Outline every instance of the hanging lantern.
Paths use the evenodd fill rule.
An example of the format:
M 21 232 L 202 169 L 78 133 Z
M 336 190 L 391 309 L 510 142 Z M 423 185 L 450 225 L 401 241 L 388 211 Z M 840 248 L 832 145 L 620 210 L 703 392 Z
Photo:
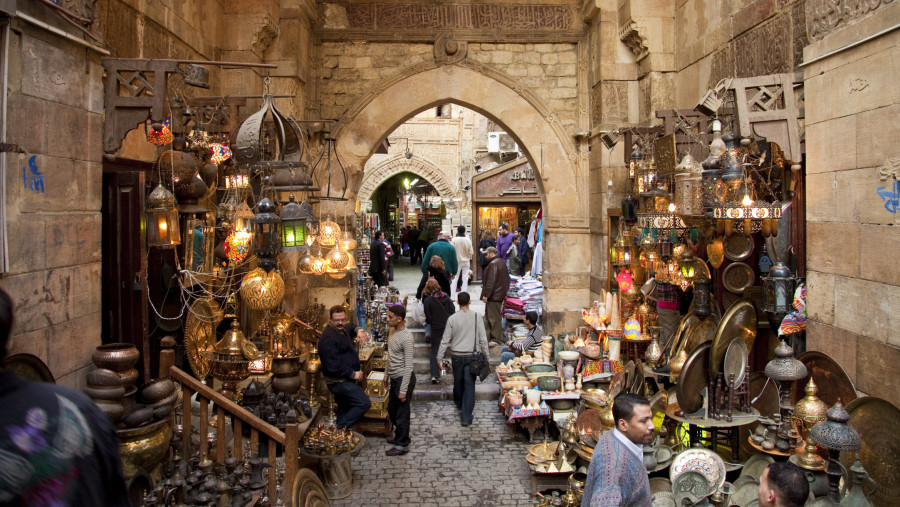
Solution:
M 348 174 L 339 158 L 336 148 L 336 138 L 325 137 L 325 144 L 320 151 L 319 156 L 312 167 L 312 176 L 315 186 L 322 189 L 318 199 L 323 200 L 346 201 L 345 195 L 348 187 Z
M 264 197 L 257 205 L 257 213 L 254 218 L 256 230 L 255 233 L 255 249 L 258 260 L 259 267 L 268 272 L 274 269 L 277 255 L 281 250 L 281 239 L 279 231 L 280 217 L 275 213 L 276 207 L 268 197 Z
M 309 247 L 305 247 L 307 248 L 303 249 L 300 257 L 298 261 L 298 273 L 303 274 L 309 275 L 314 274 L 312 268 L 313 263 L 314 259 L 310 252 Z
M 285 291 L 285 286 L 283 278 L 275 271 L 267 272 L 261 268 L 257 268 L 246 275 L 241 282 L 240 292 L 242 300 L 246 303 L 249 308 L 256 310 L 270 310 L 275 308 L 282 302 Z
M 339 245 L 335 245 L 328 253 L 325 258 L 329 270 L 344 270 L 349 262 L 349 256 L 347 252 L 341 249 Z
M 339 243 L 342 249 L 349 252 L 355 250 L 357 246 L 357 241 L 354 234 L 345 228 L 340 237 Z
M 211 152 L 211 160 L 215 165 L 219 165 L 228 160 L 232 157 L 232 153 L 230 149 L 227 144 L 223 143 L 213 143 L 208 145 Z
M 178 213 L 175 196 L 160 184 L 151 193 L 147 200 L 147 247 L 167 247 L 176 245 L 181 243 Z
M 241 232 L 250 233 L 253 231 L 253 222 L 255 217 L 251 209 L 246 203 L 242 203 L 234 212 L 230 218 L 232 222 L 232 230 Z
M 317 239 L 320 245 L 327 247 L 331 247 L 335 245 L 340 237 L 341 231 L 340 226 L 335 222 L 331 220 L 329 216 L 326 216 L 326 219 L 319 224 L 319 232 Z
M 311 273 L 315 275 L 320 275 L 325 274 L 328 267 L 326 260 L 322 257 L 318 249 L 313 256 L 310 268 Z
M 153 123 L 147 135 L 148 142 L 157 146 L 164 146 L 170 144 L 173 140 L 173 135 L 170 129 L 165 124 L 159 123 Z
M 703 279 L 710 279 L 711 277 L 709 270 L 705 262 L 701 259 L 693 255 L 689 248 L 684 248 L 678 261 L 680 278 L 684 281 L 687 286 L 691 286 L 696 280 Z M 687 289 L 683 285 L 682 289 Z
M 227 259 L 232 266 L 239 264 L 244 260 L 249 253 L 252 240 L 252 234 L 244 231 L 232 230 L 228 235 L 225 240 L 224 246 Z
M 699 215 L 703 214 L 702 192 L 702 179 L 703 167 L 688 153 L 676 168 L 678 172 L 675 176 L 676 183 L 675 196 L 675 201 L 680 213 L 687 215 Z
M 716 270 L 724 263 L 724 243 L 721 237 L 717 237 L 707 244 L 707 254 L 709 262 Z
M 302 248 L 306 246 L 306 221 L 308 214 L 303 205 L 310 206 L 307 202 L 300 204 L 296 203 L 294 194 L 290 193 L 289 202 L 283 207 L 281 215 L 282 250 L 286 252 L 298 251 Z
M 616 280 L 620 290 L 624 293 L 629 291 L 633 284 L 633 276 L 627 269 L 622 271 L 616 276 Z

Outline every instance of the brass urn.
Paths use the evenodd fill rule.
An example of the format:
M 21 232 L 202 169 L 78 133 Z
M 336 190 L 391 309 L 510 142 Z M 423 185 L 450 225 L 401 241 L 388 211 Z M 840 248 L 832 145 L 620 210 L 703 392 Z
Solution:
M 211 372 L 214 378 L 222 381 L 223 385 L 219 392 L 232 400 L 239 401 L 241 396 L 239 388 L 239 383 L 250 376 L 249 365 L 252 360 L 258 359 L 259 353 L 255 345 L 246 338 L 239 328 L 239 320 L 233 319 L 231 328 L 215 346 L 212 352 L 206 353 L 210 356 Z
M 816 396 L 818 391 L 817 387 L 812 377 L 811 377 L 805 388 L 806 396 L 797 402 L 793 415 L 797 422 L 797 425 L 803 439 L 806 440 L 812 427 L 816 424 L 827 419 L 826 414 L 828 407 L 823 401 Z

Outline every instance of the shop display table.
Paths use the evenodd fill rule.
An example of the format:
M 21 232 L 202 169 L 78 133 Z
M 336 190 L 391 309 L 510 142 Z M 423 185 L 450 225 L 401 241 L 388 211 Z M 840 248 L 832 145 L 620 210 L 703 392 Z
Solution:
M 736 463 L 740 462 L 739 453 L 740 446 L 739 437 L 739 427 L 756 422 L 759 417 L 759 412 L 754 408 L 751 413 L 739 412 L 734 413 L 732 422 L 721 420 L 710 419 L 688 415 L 678 415 L 668 410 L 666 415 L 677 422 L 688 424 L 689 437 L 691 446 L 700 443 L 717 452 L 719 445 L 724 445 L 731 449 L 732 462 Z
M 544 403 L 539 409 L 530 409 L 524 406 L 517 409 L 510 406 L 506 407 L 504 413 L 507 418 L 507 422 L 511 424 L 517 423 L 529 432 L 529 441 L 533 443 L 533 436 L 535 431 L 540 427 L 546 424 L 552 411 Z

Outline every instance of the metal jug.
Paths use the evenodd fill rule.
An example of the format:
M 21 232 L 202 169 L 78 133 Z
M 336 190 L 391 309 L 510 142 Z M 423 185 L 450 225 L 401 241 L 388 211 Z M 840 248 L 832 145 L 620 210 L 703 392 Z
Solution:
M 858 454 L 854 462 L 850 469 L 852 477 L 852 486 L 847 486 L 845 482 L 846 494 L 842 495 L 841 505 L 855 507 L 872 507 L 873 505 L 869 499 L 877 490 L 877 486 L 875 482 L 861 465 Z M 864 492 L 863 481 L 868 481 L 872 487 L 868 493 Z

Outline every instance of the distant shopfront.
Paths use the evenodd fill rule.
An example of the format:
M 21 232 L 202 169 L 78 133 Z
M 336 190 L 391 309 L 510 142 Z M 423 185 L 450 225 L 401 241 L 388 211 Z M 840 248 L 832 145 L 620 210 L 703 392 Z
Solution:
M 541 201 L 535 178 L 535 172 L 526 159 L 521 158 L 476 175 L 473 179 L 473 202 L 475 213 L 473 244 L 477 247 L 484 230 L 490 230 L 496 239 L 500 223 L 508 223 L 512 232 L 520 226 L 527 232 L 541 205 Z M 480 278 L 480 266 L 478 266 L 476 277 Z

